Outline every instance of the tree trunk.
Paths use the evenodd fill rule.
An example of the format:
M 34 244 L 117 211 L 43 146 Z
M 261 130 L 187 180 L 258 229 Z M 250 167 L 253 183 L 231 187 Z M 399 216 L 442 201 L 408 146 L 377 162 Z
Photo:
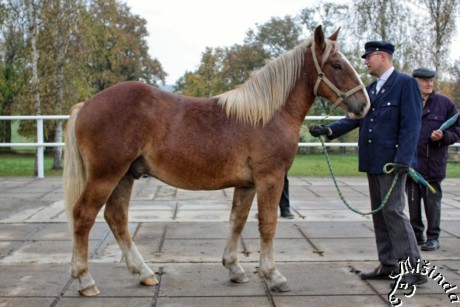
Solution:
M 36 5 L 33 0 L 28 0 L 30 1 L 25 1 L 25 8 L 27 13 L 28 29 L 28 33 L 27 33 L 30 38 L 30 40 L 32 51 L 31 68 L 32 66 L 32 77 L 31 81 L 32 91 L 34 98 L 34 103 L 35 111 L 36 115 L 41 115 L 41 109 L 40 94 L 38 86 L 39 81 L 38 76 L 38 66 L 39 52 L 37 48 L 38 30 L 37 10 Z M 37 158 L 36 158 L 34 170 L 34 176 L 38 176 L 38 171 Z
M 56 147 L 54 153 L 54 160 L 52 168 L 54 170 L 61 170 L 63 169 L 62 164 L 62 151 L 63 153 L 62 147 Z M 62 142 L 63 132 L 63 122 L 62 120 L 58 120 L 56 125 L 55 136 L 55 142 L 57 143 Z
M 0 141 L 6 143 L 11 143 L 12 136 L 11 138 L 12 130 L 12 124 L 10 120 L 5 120 L 7 121 L 0 121 L 1 126 L 0 128 L 1 134 Z M 8 153 L 12 152 L 11 147 L 2 147 L 1 146 L 0 151 L 4 153 Z

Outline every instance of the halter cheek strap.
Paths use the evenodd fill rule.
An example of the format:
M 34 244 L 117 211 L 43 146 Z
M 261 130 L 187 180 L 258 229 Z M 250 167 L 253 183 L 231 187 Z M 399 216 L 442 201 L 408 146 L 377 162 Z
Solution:
M 314 95 L 318 97 L 317 93 L 320 83 L 323 82 L 339 97 L 333 104 L 331 110 L 335 109 L 337 107 L 341 104 L 343 100 L 351 96 L 360 90 L 364 88 L 364 84 L 362 83 L 350 90 L 346 92 L 341 91 L 328 79 L 322 71 L 320 66 L 316 55 L 315 44 L 313 43 L 311 47 L 313 60 L 318 74 L 318 78 L 315 84 L 314 89 Z M 328 58 L 330 51 L 329 49 L 328 53 L 323 56 L 324 59 Z

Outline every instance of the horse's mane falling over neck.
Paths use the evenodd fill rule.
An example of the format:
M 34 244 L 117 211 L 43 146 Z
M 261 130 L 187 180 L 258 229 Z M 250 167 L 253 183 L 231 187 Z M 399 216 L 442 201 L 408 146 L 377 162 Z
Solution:
M 281 109 L 284 105 L 298 78 L 301 73 L 307 48 L 312 46 L 312 40 L 307 42 L 296 47 L 292 50 L 282 55 L 278 58 L 270 62 L 249 78 L 244 84 L 237 88 L 217 96 L 218 102 L 225 110 L 228 117 L 235 117 L 239 121 L 255 126 L 259 124 L 265 125 L 272 117 L 275 112 Z M 323 54 L 327 55 L 337 50 L 337 46 L 335 42 L 326 39 L 326 49 Z M 326 55 L 320 65 L 322 66 L 327 58 Z

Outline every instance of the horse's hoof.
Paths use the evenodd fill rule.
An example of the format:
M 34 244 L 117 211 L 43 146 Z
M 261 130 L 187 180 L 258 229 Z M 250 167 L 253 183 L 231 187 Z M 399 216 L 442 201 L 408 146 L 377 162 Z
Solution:
M 240 275 L 236 275 L 230 278 L 231 282 L 236 283 L 245 283 L 249 282 L 249 280 L 246 276 L 245 274 L 238 274 Z
M 148 277 L 141 280 L 140 281 L 141 284 L 147 286 L 153 286 L 159 283 L 159 282 L 156 278 L 155 276 L 150 276 L 152 277 Z
M 100 293 L 100 292 L 96 286 L 94 285 L 87 288 L 80 290 L 79 291 L 80 295 L 88 297 L 95 296 L 99 295 Z
M 284 282 L 277 285 L 272 286 L 271 289 L 274 292 L 289 292 L 290 290 L 290 289 L 286 282 Z

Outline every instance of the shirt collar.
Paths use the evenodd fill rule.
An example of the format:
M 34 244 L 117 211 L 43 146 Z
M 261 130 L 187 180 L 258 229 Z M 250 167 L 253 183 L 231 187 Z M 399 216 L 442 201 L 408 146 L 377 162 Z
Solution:
M 380 76 L 379 80 L 383 81 L 384 82 L 388 79 L 393 72 L 394 71 L 394 67 L 393 66 L 391 67 L 386 71 L 385 72 L 385 73 L 381 75 L 383 76 Z

